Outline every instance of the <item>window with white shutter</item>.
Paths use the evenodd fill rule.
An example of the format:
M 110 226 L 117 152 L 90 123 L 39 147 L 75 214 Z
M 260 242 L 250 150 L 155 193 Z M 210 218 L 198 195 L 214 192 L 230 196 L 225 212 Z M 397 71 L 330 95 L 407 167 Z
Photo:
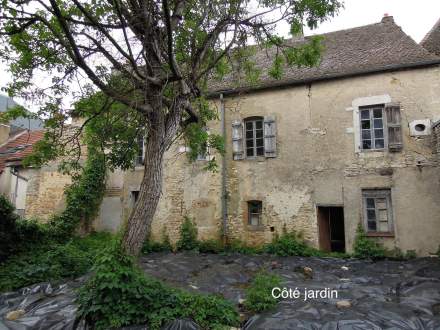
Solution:
M 265 156 L 264 147 L 264 131 L 263 124 L 264 120 L 263 117 L 251 117 L 245 119 L 244 124 L 245 122 L 245 134 L 246 156 L 248 158 L 253 158 L 259 156 Z

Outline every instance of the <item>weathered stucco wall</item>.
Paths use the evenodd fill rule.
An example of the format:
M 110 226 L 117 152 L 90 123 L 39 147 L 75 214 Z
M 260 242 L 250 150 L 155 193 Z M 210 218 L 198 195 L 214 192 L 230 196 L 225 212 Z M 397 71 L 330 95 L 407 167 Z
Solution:
M 427 254 L 436 250 L 440 241 L 440 196 L 439 173 L 432 149 L 431 136 L 421 137 L 410 137 L 409 124 L 412 120 L 427 119 L 434 121 L 440 119 L 440 69 L 436 67 L 403 71 L 316 83 L 308 86 L 300 86 L 225 98 L 227 135 L 226 143 L 228 206 L 228 231 L 231 239 L 239 239 L 250 244 L 259 244 L 270 241 L 275 233 L 280 233 L 283 229 L 299 231 L 313 245 L 318 246 L 316 206 L 343 206 L 345 215 L 345 232 L 347 249 L 351 251 L 357 225 L 362 221 L 362 207 L 361 190 L 367 188 L 391 188 L 395 236 L 379 238 L 390 248 L 397 247 L 403 250 L 415 250 L 420 254 Z M 153 237 L 160 239 L 165 229 L 173 241 L 177 240 L 180 223 L 185 215 L 193 217 L 198 225 L 201 238 L 219 237 L 221 226 L 221 173 L 207 173 L 202 170 L 203 160 L 189 165 L 177 144 L 167 155 L 163 195 L 153 225 Z M 394 102 L 400 102 L 401 106 L 404 146 L 401 152 L 355 152 L 355 133 L 352 104 L 355 99 L 386 94 Z M 276 118 L 277 130 L 277 158 L 265 159 L 232 161 L 231 142 L 231 120 L 272 114 Z M 142 172 L 142 168 L 124 174 L 123 204 L 125 219 L 133 202 L 129 199 L 130 191 L 138 190 Z M 263 204 L 263 227 L 256 230 L 247 226 L 247 204 L 248 200 L 261 200 Z M 211 130 L 220 131 L 220 121 L 211 124 Z

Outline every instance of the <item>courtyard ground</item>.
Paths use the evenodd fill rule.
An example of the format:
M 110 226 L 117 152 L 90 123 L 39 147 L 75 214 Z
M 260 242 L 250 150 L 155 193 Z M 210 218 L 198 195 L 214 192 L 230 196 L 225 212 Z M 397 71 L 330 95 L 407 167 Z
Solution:
M 175 253 L 152 253 L 142 257 L 139 262 L 145 272 L 172 285 L 193 291 L 220 294 L 239 305 L 246 299 L 245 290 L 254 275 L 261 269 L 278 274 L 282 280 L 282 286 L 293 290 L 298 289 L 301 297 L 282 299 L 276 308 L 258 315 L 242 314 L 243 329 L 412 329 L 440 329 L 440 260 L 436 258 L 423 258 L 406 261 L 397 261 L 385 260 L 376 262 L 353 259 L 254 256 L 235 254 L 228 255 L 212 254 L 199 254 L 192 252 Z M 0 295 L 0 329 L 70 329 L 73 325 L 76 308 L 74 304 L 75 294 L 74 288 L 81 285 L 83 278 L 60 285 L 52 286 L 46 283 L 34 286 L 11 293 Z M 316 292 L 320 292 L 325 289 L 336 290 L 338 296 L 310 298 L 304 301 L 304 290 Z M 3 318 L 8 311 L 22 309 L 25 313 L 15 321 L 8 321 Z M 189 323 L 184 322 L 179 325 L 175 324 L 169 328 L 194 329 Z M 135 329 L 147 329 L 143 325 Z

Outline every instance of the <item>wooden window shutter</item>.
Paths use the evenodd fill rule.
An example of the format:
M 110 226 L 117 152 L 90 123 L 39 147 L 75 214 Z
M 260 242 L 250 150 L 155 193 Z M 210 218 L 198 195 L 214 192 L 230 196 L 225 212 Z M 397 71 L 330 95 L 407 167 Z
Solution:
M 238 120 L 233 120 L 232 125 L 232 141 L 233 159 L 236 160 L 240 160 L 244 158 L 243 145 L 243 128 L 242 121 Z
M 400 104 L 390 104 L 385 104 L 385 111 L 387 120 L 388 136 L 388 147 L 390 151 L 395 152 L 401 151 L 403 146 L 402 132 L 401 123 L 401 119 Z
M 265 116 L 264 119 L 264 145 L 265 157 L 272 158 L 276 157 L 276 124 L 275 117 L 273 116 Z

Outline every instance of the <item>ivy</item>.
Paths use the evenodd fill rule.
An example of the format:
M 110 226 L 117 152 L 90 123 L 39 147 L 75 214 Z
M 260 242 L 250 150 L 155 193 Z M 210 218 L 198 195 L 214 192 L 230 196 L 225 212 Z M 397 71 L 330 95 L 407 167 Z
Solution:
M 92 148 L 89 152 L 88 158 L 80 176 L 74 176 L 72 184 L 65 190 L 66 200 L 66 208 L 61 214 L 53 216 L 49 223 L 52 228 L 54 235 L 58 238 L 63 238 L 71 236 L 75 231 L 82 220 L 87 225 L 96 217 L 105 189 L 105 178 L 106 174 L 105 159 L 105 155 L 99 152 L 95 152 Z

